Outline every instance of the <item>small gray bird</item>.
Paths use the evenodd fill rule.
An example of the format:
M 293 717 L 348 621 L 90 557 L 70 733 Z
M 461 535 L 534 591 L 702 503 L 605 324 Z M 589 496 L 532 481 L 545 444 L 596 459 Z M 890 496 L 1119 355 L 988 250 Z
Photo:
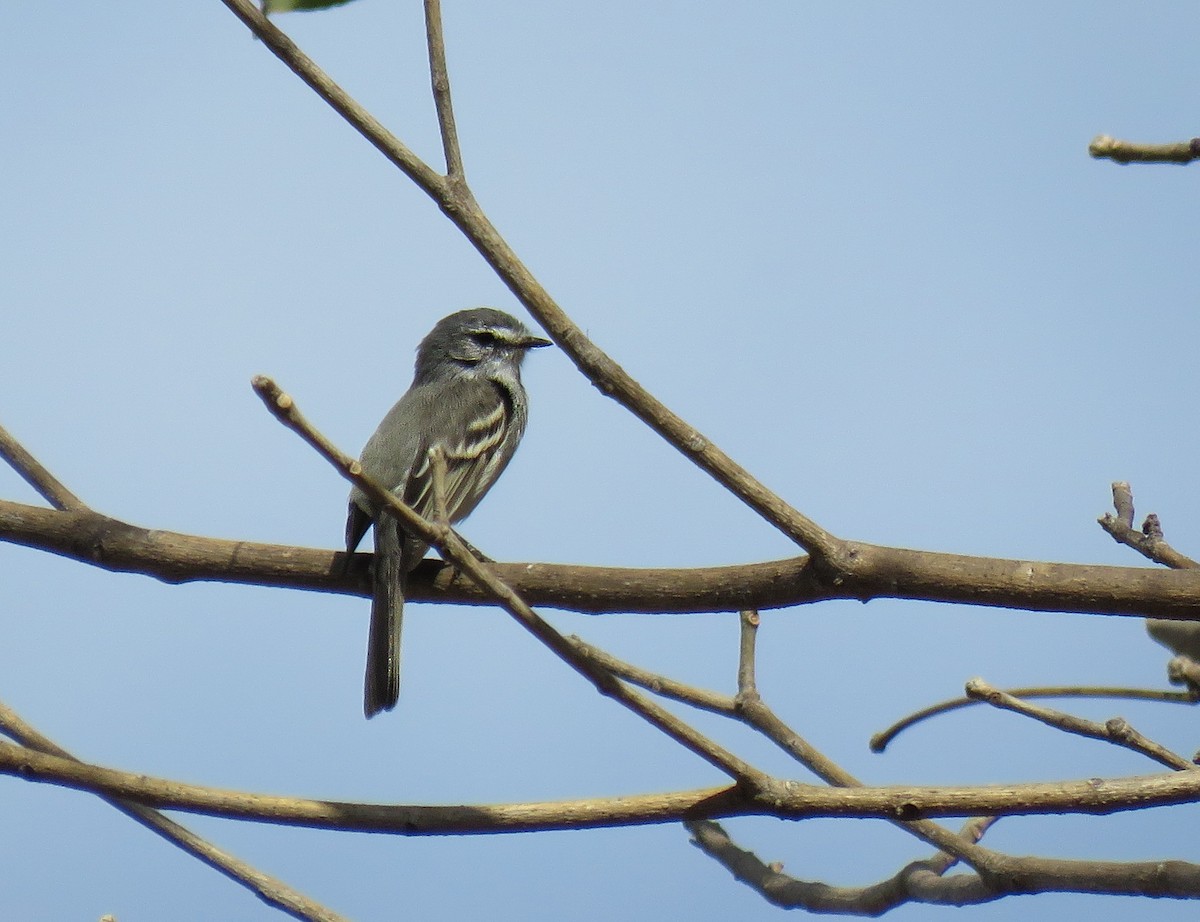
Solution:
M 364 475 L 390 490 L 422 516 L 433 515 L 434 498 L 430 449 L 440 448 L 445 460 L 445 508 L 451 524 L 467 517 L 508 465 L 523 435 L 527 418 L 527 397 L 520 378 L 520 367 L 528 349 L 552 344 L 534 335 L 512 316 L 492 308 L 474 308 L 444 317 L 418 345 L 413 385 L 390 410 L 363 449 L 360 461 Z M 347 553 L 353 552 L 368 529 L 374 524 L 373 597 L 364 688 L 364 712 L 367 717 L 396 706 L 399 692 L 400 646 L 405 580 L 429 548 L 423 540 L 406 534 L 393 516 L 383 514 L 357 487 L 351 491 L 346 529 Z

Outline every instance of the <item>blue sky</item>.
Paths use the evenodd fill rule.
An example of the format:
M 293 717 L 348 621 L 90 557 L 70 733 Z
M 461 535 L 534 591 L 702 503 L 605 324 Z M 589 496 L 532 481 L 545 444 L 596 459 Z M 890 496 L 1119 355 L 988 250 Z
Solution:
M 1093 134 L 1166 141 L 1194 134 L 1196 86 L 1187 69 L 1199 15 L 1189 3 L 540 4 L 446 4 L 447 42 L 468 177 L 490 217 L 565 309 L 644 385 L 797 507 L 842 537 L 920 548 L 1020 558 L 1138 564 L 1094 525 L 1117 478 L 1132 481 L 1140 513 L 1157 511 L 1181 551 L 1200 547 L 1200 499 L 1193 488 L 1195 344 L 1194 169 L 1094 163 L 1085 151 Z M 264 412 L 248 386 L 252 374 L 272 374 L 326 434 L 354 453 L 410 380 L 413 346 L 442 314 L 479 303 L 521 309 L 439 211 L 275 60 L 218 1 L 167 6 L 129 0 L 97 5 L 21 4 L 8 11 L 0 138 L 5 362 L 0 363 L 0 420 L 91 506 L 132 523 L 182 532 L 319 547 L 339 546 L 346 484 Z M 366 600 L 206 584 L 171 587 L 0 545 L 0 697 L 79 757 L 130 770 L 245 790 L 407 803 L 544 800 L 719 784 L 714 772 L 594 693 L 497 610 L 410 607 L 400 708 L 368 724 L 359 711 Z M 911 732 L 882 757 L 867 752 L 869 734 L 980 674 L 995 683 L 1163 684 L 1164 655 L 1136 621 L 882 601 L 824 605 L 766 614 L 760 638 L 762 691 L 802 734 L 870 783 L 977 783 L 1151 773 L 1153 764 L 1001 714 L 965 711 Z M 678 827 L 488 838 L 408 839 L 298 831 L 189 818 L 189 825 L 352 918 L 773 918 L 779 913 L 697 852 Z M 495 559 L 657 566 L 710 565 L 790 556 L 789 544 L 581 378 L 562 354 L 542 349 L 526 364 L 532 421 L 518 458 L 463 531 Z M 13 918 L 276 918 L 246 893 L 88 796 L 0 777 L 0 915 Z M 278 23 L 412 148 L 438 161 L 419 5 L 365 0 L 328 13 L 281 16 Z M 730 822 L 739 843 L 803 878 L 866 884 L 927 853 L 917 842 L 877 823 Z M 737 637 L 733 616 L 586 616 L 548 612 L 554 623 L 640 663 L 710 687 L 731 688 Z M 1022 854 L 1196 860 L 1189 809 L 1109 818 L 1004 820 L 986 842 Z M 1191 918 L 1184 904 L 1059 896 L 972 908 L 972 918 Z M 1098 702 L 1075 709 L 1097 719 L 1118 713 L 1185 755 L 1197 748 L 1190 714 L 1179 709 Z M 731 729 L 713 730 L 770 769 L 804 777 L 764 745 Z M 0 470 L 2 496 L 36 501 L 16 475 Z M 929 920 L 952 911 L 919 907 L 893 917 Z

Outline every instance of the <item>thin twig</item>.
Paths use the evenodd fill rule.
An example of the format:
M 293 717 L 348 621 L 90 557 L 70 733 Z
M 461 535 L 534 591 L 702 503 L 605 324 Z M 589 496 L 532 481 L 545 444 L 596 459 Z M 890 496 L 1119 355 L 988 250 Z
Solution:
M 575 638 L 571 638 L 581 649 L 613 672 L 656 693 L 711 712 L 735 718 L 763 735 L 827 783 L 839 787 L 852 788 L 863 787 L 862 783 L 798 735 L 760 698 L 754 679 L 755 642 L 759 620 L 758 612 L 745 609 L 740 615 L 738 694 L 732 698 L 696 688 L 624 662 Z M 960 859 L 978 870 L 995 870 L 996 853 L 976 846 L 983 832 L 995 821 L 996 817 L 976 817 L 969 821 L 962 833 L 957 834 L 929 820 L 900 821 L 889 817 L 895 824 L 939 849 L 947 868 Z
M 739 715 L 746 724 L 759 732 L 829 785 L 844 789 L 865 789 L 864 783 L 831 759 L 798 734 L 756 695 L 739 701 Z M 899 815 L 887 818 L 896 825 L 946 853 L 978 870 L 995 870 L 996 854 L 962 838 L 931 820 Z M 993 812 L 987 809 L 972 812 Z
M 748 609 L 740 614 L 739 673 L 739 692 L 735 698 L 694 687 L 630 664 L 575 637 L 570 638 L 580 651 L 616 674 L 659 695 L 714 713 L 737 719 L 761 733 L 824 780 L 836 786 L 861 787 L 861 783 L 799 737 L 760 699 L 753 679 L 754 641 L 759 621 L 758 613 Z M 958 835 L 929 820 L 895 824 L 940 849 L 937 860 L 943 872 L 960 859 L 979 869 L 987 869 L 994 864 L 992 851 L 975 847 L 983 833 L 997 819 L 993 817 L 978 817 L 970 820 Z
M 738 695 L 740 699 L 750 695 L 758 695 L 756 680 L 756 640 L 760 619 L 759 612 L 752 609 L 744 609 L 739 614 L 739 655 L 737 677 Z
M 55 508 L 59 510 L 85 511 L 88 507 L 56 478 L 5 429 L 0 426 L 0 456 L 35 490 Z
M 607 671 L 578 653 L 572 643 L 532 610 L 515 591 L 478 560 L 449 527 L 428 522 L 388 490 L 383 489 L 363 475 L 358 462 L 338 449 L 314 428 L 297 409 L 293 400 L 268 378 L 259 375 L 253 382 L 253 388 L 276 419 L 294 431 L 345 477 L 361 489 L 378 507 L 388 509 L 410 531 L 427 541 L 472 582 L 489 592 L 512 616 L 561 659 L 593 683 L 600 693 L 613 698 L 672 738 L 734 779 L 755 789 L 763 787 L 768 779 L 763 773 L 705 736 L 664 708 L 638 693 Z
M 427 41 L 432 89 L 442 141 L 448 181 L 453 185 L 464 181 L 464 171 L 453 110 L 449 76 L 446 61 L 440 0 L 424 0 Z
M 287 66 L 367 140 L 421 189 L 436 199 L 446 195 L 446 180 L 423 161 L 348 94 L 309 58 L 249 0 L 221 0 L 225 5 Z
M 966 695 L 994 707 L 1018 713 L 1068 733 L 1109 742 L 1131 750 L 1176 770 L 1190 770 L 1196 767 L 1190 761 L 1147 738 L 1135 730 L 1122 718 L 1113 718 L 1102 724 L 1059 711 L 1032 704 L 1013 695 L 995 688 L 982 679 L 976 678 L 966 682 Z
M 1127 528 L 1132 528 L 1135 512 L 1131 486 L 1128 482 L 1118 481 L 1111 484 L 1114 507 L 1118 521 Z
M 1128 687 L 1086 686 L 1040 686 L 1006 689 L 1008 695 L 1025 699 L 1056 698 L 1097 698 L 1154 701 L 1195 705 L 1200 697 L 1193 693 Z M 976 706 L 982 703 L 979 699 L 968 697 L 957 697 L 928 706 L 905 716 L 884 730 L 872 736 L 869 744 L 871 751 L 881 753 L 901 733 L 923 721 L 959 709 Z
M 696 687 L 628 663 L 572 634 L 568 639 L 579 653 L 614 674 L 657 695 L 686 704 L 708 712 L 733 717 L 736 703 L 732 697 Z
M 841 787 L 861 787 L 862 783 L 819 752 L 788 727 L 761 699 L 753 682 L 754 637 L 759 619 L 756 612 L 747 609 L 740 616 L 739 692 L 735 698 L 692 686 L 628 663 L 575 637 L 570 638 L 580 651 L 616 674 L 659 695 L 714 713 L 737 719 L 761 733 L 828 783 Z M 984 831 L 996 819 L 992 817 L 979 817 L 971 820 L 959 835 L 930 821 L 897 822 L 898 826 L 940 849 L 947 867 L 960 859 L 981 868 L 989 867 L 993 852 L 973 847 Z
M 859 787 L 861 783 L 797 734 L 761 699 L 756 682 L 756 642 L 760 619 L 758 611 L 747 609 L 739 613 L 739 637 L 738 692 L 735 700 L 737 716 L 749 726 L 757 730 L 828 783 L 842 787 Z M 977 870 L 993 865 L 993 853 L 977 846 L 978 838 L 995 818 L 982 817 L 971 820 L 965 828 L 972 831 L 970 837 L 955 833 L 929 820 L 895 824 L 940 849 L 941 874 L 958 860 L 965 861 Z
M 280 880 L 258 870 L 246 862 L 224 851 L 152 808 L 96 790 L 98 794 L 112 806 L 186 852 L 252 892 L 266 903 L 296 918 L 313 922 L 349 922 L 343 916 L 317 903 Z M 0 732 L 14 739 L 29 749 L 81 764 L 77 759 L 27 723 L 8 706 L 0 702 Z

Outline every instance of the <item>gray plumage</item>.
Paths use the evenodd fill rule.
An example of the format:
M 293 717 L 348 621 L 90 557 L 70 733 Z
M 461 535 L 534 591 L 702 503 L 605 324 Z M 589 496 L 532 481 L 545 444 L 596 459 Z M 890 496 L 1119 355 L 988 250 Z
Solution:
M 446 461 L 445 498 L 449 522 L 461 521 L 473 510 L 510 461 L 523 434 L 527 418 L 527 398 L 520 379 L 520 366 L 528 349 L 552 344 L 531 334 L 518 320 L 490 307 L 460 311 L 439 321 L 418 347 L 413 385 L 387 414 L 365 446 L 360 460 L 364 474 L 391 491 L 426 518 L 434 514 L 430 450 L 440 446 Z M 351 491 L 346 528 L 346 551 L 353 552 L 370 526 L 375 525 L 372 608 L 364 692 L 364 712 L 368 718 L 395 705 L 399 694 L 400 640 L 406 576 L 424 557 L 429 545 L 406 533 L 392 515 L 383 515 L 357 487 Z

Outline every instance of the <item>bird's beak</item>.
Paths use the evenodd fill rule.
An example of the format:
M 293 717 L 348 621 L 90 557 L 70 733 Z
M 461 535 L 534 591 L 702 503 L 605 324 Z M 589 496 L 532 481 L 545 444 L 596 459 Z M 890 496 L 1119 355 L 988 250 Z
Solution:
M 534 348 L 545 347 L 553 345 L 552 341 L 539 337 L 530 335 L 524 338 L 520 344 L 523 348 Z

